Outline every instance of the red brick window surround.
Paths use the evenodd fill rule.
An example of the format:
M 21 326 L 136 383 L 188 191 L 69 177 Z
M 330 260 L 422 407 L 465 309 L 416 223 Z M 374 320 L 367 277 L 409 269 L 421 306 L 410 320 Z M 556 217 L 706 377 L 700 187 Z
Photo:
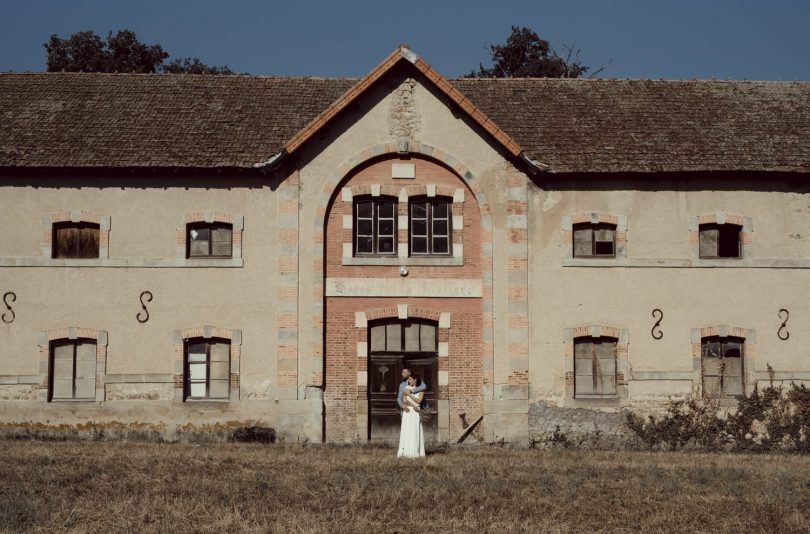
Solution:
M 753 389 L 755 382 L 754 378 L 757 352 L 755 330 L 738 326 L 717 325 L 698 328 L 693 328 L 691 332 L 694 390 L 699 397 L 719 399 L 722 404 L 736 405 L 736 399 Z
M 177 330 L 173 332 L 174 355 L 174 402 L 217 402 L 238 401 L 240 397 L 240 367 L 242 336 L 241 330 L 206 325 Z
M 104 331 L 82 327 L 67 327 L 39 333 L 40 373 L 40 386 L 46 393 L 44 399 L 50 402 L 102 402 L 105 398 L 105 382 L 108 333 Z
M 574 214 L 564 218 L 562 226 L 563 234 L 563 259 L 622 258 L 627 258 L 627 216 L 600 212 L 587 212 Z
M 43 257 L 68 262 L 76 261 L 101 260 L 109 258 L 109 246 L 110 216 L 99 215 L 83 210 L 76 209 L 49 213 L 42 217 L 42 238 L 40 248 Z
M 587 325 L 564 330 L 565 364 L 565 389 L 567 398 L 576 400 L 621 399 L 627 398 L 627 376 L 629 371 L 628 356 L 629 337 L 628 330 L 604 325 Z
M 689 221 L 689 244 L 694 258 L 700 260 L 717 260 L 726 261 L 730 259 L 753 259 L 753 218 L 747 216 L 725 212 L 717 212 L 692 216 Z
M 188 260 L 191 264 L 206 259 L 213 261 L 241 260 L 244 224 L 244 216 L 220 211 L 199 211 L 185 213 L 180 219 L 176 232 L 176 257 Z

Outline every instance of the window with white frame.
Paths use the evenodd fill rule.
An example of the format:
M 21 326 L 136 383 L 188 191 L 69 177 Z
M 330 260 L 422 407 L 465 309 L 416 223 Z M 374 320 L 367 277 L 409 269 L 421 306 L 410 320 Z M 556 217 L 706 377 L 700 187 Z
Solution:
M 185 373 L 184 396 L 186 400 L 199 400 L 210 399 L 227 400 L 230 396 L 230 341 L 218 338 L 205 339 L 201 338 L 192 338 L 185 341 Z

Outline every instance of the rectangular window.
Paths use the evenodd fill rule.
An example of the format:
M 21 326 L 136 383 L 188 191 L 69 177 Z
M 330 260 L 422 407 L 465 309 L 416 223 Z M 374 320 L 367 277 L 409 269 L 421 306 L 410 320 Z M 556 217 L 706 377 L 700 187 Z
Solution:
M 743 379 L 743 350 L 744 339 L 733 337 L 718 337 L 717 336 L 701 338 L 701 365 L 704 396 L 715 397 L 736 397 L 744 394 Z
M 95 400 L 96 370 L 96 341 L 88 339 L 67 340 L 63 339 L 51 342 L 50 347 L 49 400 L 55 401 L 64 400 Z
M 583 337 L 574 339 L 574 397 L 591 396 L 613 396 L 617 394 L 616 379 L 617 339 L 604 337 Z
M 230 399 L 230 342 L 222 339 L 190 339 L 185 342 L 185 399 Z
M 372 198 L 356 201 L 354 205 L 354 224 L 355 240 L 354 251 L 355 255 L 392 255 L 396 253 L 395 247 L 396 239 L 396 201 L 379 198 Z
M 54 223 L 52 233 L 52 257 L 60 259 L 84 259 L 99 258 L 99 239 L 100 225 L 90 223 L 68 223 Z
M 602 224 L 581 223 L 573 225 L 573 257 L 615 257 L 615 240 L 616 226 L 609 224 Z
M 195 223 L 187 226 L 187 258 L 205 257 L 214 258 L 228 258 L 232 257 L 232 225 L 225 223 Z
M 451 202 L 443 199 L 419 200 L 410 203 L 410 219 L 409 223 L 410 251 L 411 255 L 447 255 L 451 254 L 452 218 Z
M 699 254 L 700 258 L 741 258 L 740 236 L 742 228 L 741 226 L 732 224 L 703 224 L 699 226 Z

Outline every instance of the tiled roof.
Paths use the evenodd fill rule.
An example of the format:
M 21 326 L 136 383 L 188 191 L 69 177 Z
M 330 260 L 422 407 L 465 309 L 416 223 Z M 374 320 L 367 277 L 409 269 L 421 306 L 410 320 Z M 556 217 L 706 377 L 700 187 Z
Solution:
M 273 155 L 355 84 L 357 79 L 166 75 L 42 73 L 0 73 L 0 167 L 251 167 Z M 559 172 L 743 170 L 810 171 L 810 82 L 671 81 L 514 79 L 453 79 L 452 84 L 521 147 L 527 155 Z

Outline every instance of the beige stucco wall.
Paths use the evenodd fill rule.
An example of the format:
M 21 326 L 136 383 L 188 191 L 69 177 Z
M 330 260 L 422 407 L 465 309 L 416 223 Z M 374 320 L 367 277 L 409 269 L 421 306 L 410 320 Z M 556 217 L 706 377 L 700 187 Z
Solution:
M 810 379 L 810 360 L 805 349 L 810 337 L 810 304 L 803 294 L 810 285 L 810 238 L 810 195 L 807 188 L 767 174 L 755 176 L 705 174 L 664 178 L 644 175 L 617 177 L 542 177 L 530 190 L 530 301 L 532 352 L 530 375 L 532 401 L 548 401 L 559 405 L 615 408 L 624 404 L 642 403 L 650 397 L 689 394 L 697 387 L 683 376 L 692 373 L 691 329 L 719 325 L 739 326 L 756 331 L 756 355 L 745 356 L 749 382 L 767 379 L 766 367 L 769 363 L 780 377 L 800 381 Z M 586 325 L 608 325 L 629 330 L 629 398 L 611 405 L 565 398 L 563 329 Z M 691 216 L 724 211 L 753 218 L 752 267 L 700 267 L 714 262 L 699 262 L 689 244 L 688 226 Z M 563 222 L 566 215 L 601 212 L 627 217 L 627 258 L 591 259 L 591 265 L 607 265 L 618 262 L 632 266 L 614 268 L 581 266 L 589 261 L 564 262 Z M 662 340 L 654 340 L 650 331 L 656 320 L 650 315 L 655 307 L 663 310 Z M 789 310 L 789 340 L 781 341 L 776 334 L 783 320 L 777 315 L 781 307 Z M 642 260 L 661 260 L 661 265 L 639 266 Z M 743 260 L 728 259 L 727 264 L 746 264 Z M 690 263 L 694 266 L 676 268 L 671 265 Z M 773 268 L 774 263 L 793 268 Z M 651 371 L 659 379 L 649 380 Z M 634 372 L 645 380 L 632 378 Z M 795 260 L 780 263 L 770 260 Z

